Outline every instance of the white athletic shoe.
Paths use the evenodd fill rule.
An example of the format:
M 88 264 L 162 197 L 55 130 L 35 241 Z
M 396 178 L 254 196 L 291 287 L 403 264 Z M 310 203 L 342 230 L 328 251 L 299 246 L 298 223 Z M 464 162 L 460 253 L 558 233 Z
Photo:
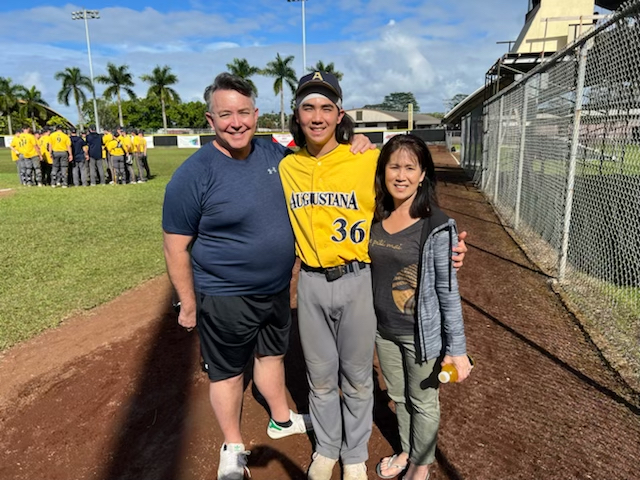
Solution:
M 312 462 L 308 470 L 307 475 L 307 480 L 331 480 L 333 468 L 337 462 L 337 459 L 331 459 L 322 455 L 315 451 L 312 456 Z
M 278 439 L 295 434 L 301 434 L 313 429 L 312 427 L 310 418 L 308 414 L 298 414 L 290 410 L 290 420 L 292 421 L 292 425 L 288 427 L 281 427 L 272 419 L 270 419 L 267 429 L 268 436 L 273 439 Z
M 348 464 L 343 466 L 343 480 L 367 480 L 367 470 L 366 466 L 364 462 L 360 463 L 354 464 Z
M 244 444 L 233 444 L 224 444 L 223 445 L 220 451 L 220 460 L 217 475 L 217 480 L 244 480 L 246 472 L 247 477 L 251 477 L 250 472 L 247 466 L 247 457 L 250 453 L 250 451 L 245 450 Z

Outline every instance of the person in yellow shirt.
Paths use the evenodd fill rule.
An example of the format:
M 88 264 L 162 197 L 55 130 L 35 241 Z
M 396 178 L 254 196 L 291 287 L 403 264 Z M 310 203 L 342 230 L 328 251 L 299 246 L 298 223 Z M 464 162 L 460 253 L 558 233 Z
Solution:
M 45 128 L 37 135 L 41 153 L 43 159 L 41 163 L 42 176 L 44 185 L 50 185 L 51 183 L 52 160 L 51 153 L 49 150 L 50 138 L 50 130 L 47 128 Z
M 27 186 L 32 186 L 35 178 L 35 181 L 38 186 L 42 186 L 42 172 L 40 166 L 40 162 L 42 158 L 40 148 L 36 139 L 29 126 L 23 128 L 19 143 L 19 151 L 23 157 L 23 163 L 22 167 L 23 177 Z
M 131 134 L 123 128 L 118 128 L 118 138 L 121 142 L 125 150 L 125 177 L 126 183 L 131 184 L 136 184 L 136 178 L 135 173 L 133 169 L 133 157 L 134 149 Z
M 68 185 L 68 173 L 69 161 L 72 156 L 70 137 L 62 131 L 62 126 L 57 126 L 55 132 L 50 135 L 50 145 L 52 156 L 51 187 L 61 186 L 66 189 Z
M 147 143 L 142 131 L 135 130 L 134 133 L 133 142 L 134 156 L 136 165 L 137 165 L 139 177 L 138 183 L 145 183 L 147 180 L 147 174 L 145 166 L 145 159 L 147 152 Z
M 22 174 L 22 164 L 21 155 L 19 151 L 19 140 L 20 134 L 16 133 L 13 137 L 10 143 L 11 158 L 16 164 L 18 176 L 21 185 L 24 185 L 24 180 Z
M 290 129 L 300 150 L 283 158 L 279 169 L 295 239 L 296 254 L 302 261 L 298 287 L 298 314 L 299 330 L 308 374 L 310 411 L 316 437 L 316 447 L 307 477 L 316 480 L 330 480 L 335 463 L 342 458 L 343 478 L 353 480 L 367 480 L 365 462 L 368 458 L 368 443 L 372 428 L 373 386 L 372 368 L 376 328 L 368 244 L 375 203 L 374 180 L 379 150 L 370 150 L 361 154 L 351 154 L 348 143 L 352 137 L 354 124 L 342 107 L 342 91 L 335 76 L 324 72 L 315 72 L 301 78 L 296 93 L 296 106 Z
M 102 136 L 102 140 L 107 169 L 107 183 L 113 184 L 115 180 L 115 171 L 113 167 L 113 164 L 107 145 L 114 137 L 112 133 L 112 129 L 109 127 L 105 127 Z
M 106 147 L 111 159 L 114 176 L 113 184 L 126 184 L 125 171 L 125 156 L 127 153 L 126 143 L 120 134 L 118 137 L 112 137 L 110 141 L 106 144 Z M 121 133 L 120 128 L 117 133 Z

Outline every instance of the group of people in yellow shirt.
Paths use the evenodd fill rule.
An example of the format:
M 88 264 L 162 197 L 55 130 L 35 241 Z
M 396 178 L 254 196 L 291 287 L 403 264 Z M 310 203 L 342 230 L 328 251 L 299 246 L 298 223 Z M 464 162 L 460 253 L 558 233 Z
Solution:
M 92 125 L 88 134 L 77 135 L 76 129 L 70 129 L 68 134 L 59 126 L 53 131 L 47 128 L 33 133 L 29 127 L 23 128 L 22 132 L 14 136 L 10 144 L 12 161 L 16 162 L 20 183 L 27 186 L 35 185 L 39 186 L 48 185 L 66 188 L 71 181 L 77 186 L 104 184 L 124 184 L 145 183 L 149 177 L 149 170 L 147 160 L 147 144 L 143 131 L 134 130 L 126 131 L 122 128 L 117 128 L 115 137 L 111 129 L 105 129 L 104 134 L 98 134 Z M 133 167 L 134 161 L 138 169 L 137 178 Z

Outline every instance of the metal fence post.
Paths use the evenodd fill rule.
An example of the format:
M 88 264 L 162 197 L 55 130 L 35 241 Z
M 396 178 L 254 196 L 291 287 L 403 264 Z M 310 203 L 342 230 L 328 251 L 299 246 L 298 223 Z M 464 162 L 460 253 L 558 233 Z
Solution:
M 502 139 L 503 118 L 504 104 L 504 95 L 500 97 L 499 112 L 498 130 L 497 147 L 496 159 L 495 176 L 495 181 L 493 199 L 494 203 L 497 203 L 499 190 L 500 170 Z
M 587 58 L 588 54 L 589 46 L 591 42 L 587 41 L 581 47 L 580 52 L 573 123 L 573 129 L 570 149 L 569 168 L 567 182 L 563 229 L 562 234 L 561 249 L 559 258 L 558 281 L 562 282 L 565 278 L 567 261 L 573 199 L 574 195 L 575 180 L 575 176 L 582 110 Z
M 484 192 L 486 189 L 486 184 L 488 176 L 488 147 L 489 143 L 488 138 L 488 113 L 489 109 L 487 105 L 483 106 L 482 141 L 482 148 L 481 171 L 481 187 Z
M 528 81 L 524 84 L 523 93 L 524 98 L 523 102 L 522 121 L 519 157 L 516 196 L 514 229 L 518 229 L 520 221 L 520 208 L 522 192 L 523 175 L 524 165 L 524 158 L 526 134 L 528 103 L 528 92 L 529 86 Z

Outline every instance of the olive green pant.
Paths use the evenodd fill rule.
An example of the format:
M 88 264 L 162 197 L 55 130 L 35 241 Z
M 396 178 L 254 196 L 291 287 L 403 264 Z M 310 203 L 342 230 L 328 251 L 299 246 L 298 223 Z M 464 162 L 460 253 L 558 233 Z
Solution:
M 410 462 L 416 465 L 426 465 L 434 462 L 440 417 L 440 410 L 437 373 L 434 369 L 438 359 L 433 359 L 420 363 L 416 358 L 415 339 L 414 335 L 398 336 L 378 330 L 376 337 L 376 347 L 378 358 L 389 396 L 395 403 L 400 438 L 403 452 L 409 454 Z

